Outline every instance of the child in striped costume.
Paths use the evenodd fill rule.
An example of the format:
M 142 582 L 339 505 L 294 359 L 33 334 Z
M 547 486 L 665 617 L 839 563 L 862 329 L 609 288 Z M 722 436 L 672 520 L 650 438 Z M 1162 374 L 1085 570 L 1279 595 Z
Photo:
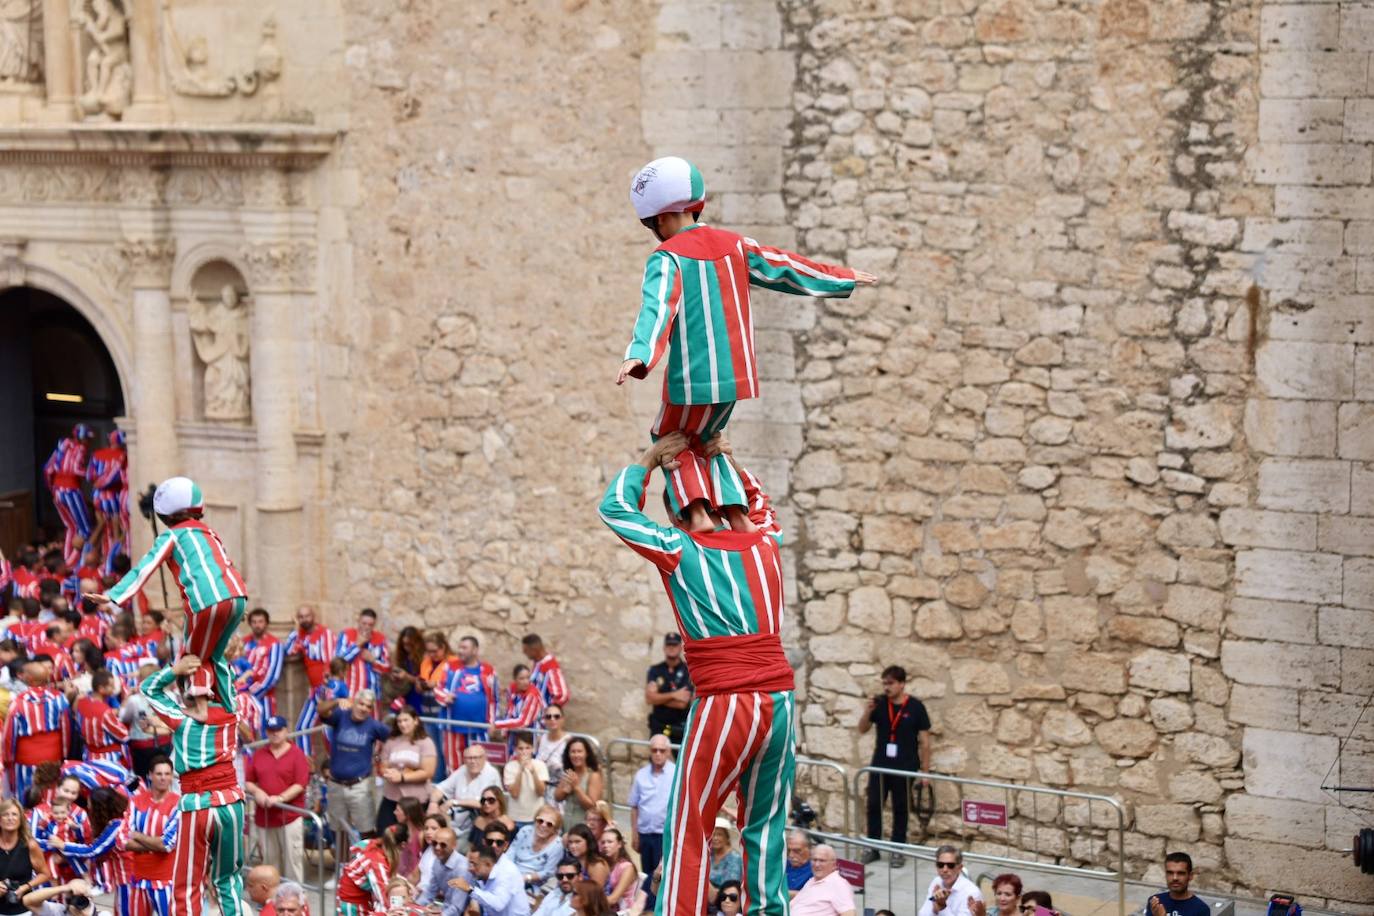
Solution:
M 49 847 L 61 854 L 71 868 L 104 893 L 114 893 L 129 882 L 127 846 L 130 826 L 127 816 L 128 795 L 118 789 L 103 787 L 91 793 L 88 803 L 92 839 L 85 843 L 66 841 L 59 837 L 51 837 L 48 842 Z
M 600 517 L 620 539 L 657 567 L 682 634 L 695 688 L 664 834 L 664 878 L 654 909 L 659 916 L 706 912 L 707 845 L 717 815 L 729 792 L 737 793 L 744 868 L 744 914 L 786 914 L 788 905 L 784 834 L 795 770 L 793 675 L 780 640 L 783 613 L 781 534 L 768 499 L 754 477 L 731 460 L 729 445 L 719 436 L 707 444 L 705 456 L 726 458 L 741 481 L 753 531 L 689 532 L 682 527 L 664 527 L 642 512 L 646 480 L 657 465 L 669 470 L 686 442 L 681 432 L 659 439 L 639 461 L 615 475 L 600 505 Z
M 405 823 L 397 823 L 385 829 L 379 837 L 350 847 L 354 857 L 344 864 L 337 888 L 337 916 L 383 916 L 389 909 L 386 889 L 392 875 L 396 873 L 402 847 L 409 841 L 409 829 Z
M 213 884 L 223 916 L 253 916 L 243 899 L 242 871 L 245 849 L 244 791 L 234 768 L 238 747 L 237 720 L 235 713 L 211 702 L 213 676 L 196 655 L 185 654 L 170 667 L 158 670 L 140 687 L 155 712 L 172 730 L 172 760 L 183 794 L 179 802 L 178 841 L 174 850 L 172 916 L 201 916 L 204 909 L 203 895 L 206 882 Z M 167 690 L 176 678 L 185 678 L 182 706 L 170 697 Z
M 93 523 L 82 486 L 87 474 L 88 446 L 94 435 L 85 423 L 75 425 L 70 436 L 60 441 L 44 465 L 43 474 L 66 532 L 63 553 L 65 563 L 70 569 L 80 565 L 81 552 L 91 535 Z
M 159 535 L 150 550 L 108 594 L 100 597 L 108 604 L 119 605 L 142 589 L 161 563 L 168 562 L 176 576 L 185 611 L 184 652 L 205 660 L 214 673 L 215 702 L 231 715 L 235 712 L 233 673 L 223 654 L 243 616 L 246 603 L 246 584 L 230 559 L 219 536 L 201 520 L 205 502 L 199 487 L 187 477 L 173 477 L 160 484 L 153 495 L 154 510 L 168 528 Z M 107 607 L 110 612 L 117 612 L 117 608 Z
M 127 469 L 128 462 L 124 431 L 116 429 L 110 433 L 108 446 L 92 453 L 87 470 L 96 522 L 93 537 L 103 554 L 102 570 L 106 575 L 112 572 L 114 558 L 121 553 L 127 553 L 126 537 L 128 532 Z
M 49 841 L 55 838 L 67 843 L 84 843 L 91 837 L 89 820 L 85 810 L 76 804 L 82 788 L 81 782 L 74 775 L 63 775 L 54 787 L 51 801 L 41 801 L 30 810 L 29 819 L 30 831 L 44 853 L 50 875 L 56 880 L 66 881 L 76 877 L 76 873 Z
M 763 246 L 753 240 L 696 222 L 705 205 L 705 185 L 699 170 L 682 158 L 665 156 L 638 171 L 629 194 L 638 218 L 662 243 L 649 257 L 644 274 L 640 311 L 617 378 L 618 386 L 630 378 L 644 378 L 667 352 L 662 406 L 650 432 L 654 440 L 674 430 L 686 433 L 689 441 L 670 476 L 669 500 L 674 512 L 688 514 L 688 531 L 711 531 L 707 508 L 723 512 L 733 530 L 750 530 L 740 481 L 728 461 L 705 461 L 700 447 L 724 429 L 737 401 L 760 396 L 750 299 L 750 286 L 810 297 L 848 297 L 856 285 L 874 284 L 877 278 L 865 272 L 816 262 L 785 250 Z
M 542 693 L 531 683 L 531 673 L 529 667 L 522 664 L 515 667 L 513 671 L 513 680 L 507 690 L 504 716 L 492 723 L 492 729 L 499 731 L 526 730 L 536 728 L 545 705 Z M 508 749 L 514 748 L 513 734 L 508 742 Z

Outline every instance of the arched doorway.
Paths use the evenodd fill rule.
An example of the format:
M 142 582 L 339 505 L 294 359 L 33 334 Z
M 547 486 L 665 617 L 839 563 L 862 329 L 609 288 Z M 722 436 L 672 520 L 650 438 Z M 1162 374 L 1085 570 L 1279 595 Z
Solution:
M 77 310 L 57 296 L 29 287 L 13 287 L 0 292 L 0 547 L 10 556 L 18 545 L 33 540 L 42 533 L 61 533 L 61 523 L 42 479 L 42 466 L 59 440 L 77 423 L 87 423 L 96 433 L 94 448 L 103 447 L 117 417 L 124 415 L 125 401 L 114 362 L 96 330 Z

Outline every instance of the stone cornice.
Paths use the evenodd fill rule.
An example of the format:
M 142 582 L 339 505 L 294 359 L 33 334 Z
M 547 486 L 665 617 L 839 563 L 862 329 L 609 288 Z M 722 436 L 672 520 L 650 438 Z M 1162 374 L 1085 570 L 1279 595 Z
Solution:
M 307 169 L 315 167 L 334 150 L 342 133 L 336 130 L 299 125 L 250 124 L 226 126 L 74 124 L 61 126 L 42 125 L 0 126 L 0 164 L 106 164 L 124 166 L 168 166 Z

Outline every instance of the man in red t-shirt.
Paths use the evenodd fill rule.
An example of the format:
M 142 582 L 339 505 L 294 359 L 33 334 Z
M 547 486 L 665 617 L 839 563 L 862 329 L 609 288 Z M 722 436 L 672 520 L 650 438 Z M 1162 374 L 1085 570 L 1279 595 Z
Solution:
M 249 760 L 245 772 L 245 790 L 255 800 L 254 823 L 259 834 L 263 855 L 263 863 L 276 866 L 284 878 L 300 883 L 304 876 L 304 847 L 303 822 L 299 813 L 281 809 L 280 805 L 287 804 L 297 807 L 305 792 L 310 775 L 310 766 L 307 756 L 287 738 L 287 720 L 280 716 L 271 716 L 266 723 L 268 745 L 257 750 Z

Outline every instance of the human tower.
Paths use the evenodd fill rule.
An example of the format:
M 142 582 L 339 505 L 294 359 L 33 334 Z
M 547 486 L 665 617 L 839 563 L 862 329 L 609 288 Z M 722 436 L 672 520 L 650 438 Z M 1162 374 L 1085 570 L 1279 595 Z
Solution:
M 645 376 L 667 355 L 661 406 L 650 430 L 652 444 L 635 463 L 615 474 L 600 504 L 600 517 L 622 541 L 657 567 L 683 639 L 695 689 L 679 759 L 665 832 L 664 863 L 654 913 L 675 916 L 707 912 L 707 843 L 718 813 L 732 792 L 736 799 L 744 862 L 742 906 L 744 914 L 786 914 L 789 902 L 785 878 L 785 832 L 795 768 L 793 672 L 781 645 L 783 598 L 780 526 L 759 480 L 737 462 L 723 433 L 737 401 L 760 396 L 750 297 L 751 286 L 811 297 L 847 297 L 856 286 L 877 283 L 873 274 L 818 262 L 700 222 L 707 195 L 702 174 L 684 158 L 668 157 L 651 161 L 635 175 L 629 194 L 637 216 L 660 242 L 645 264 L 640 311 L 616 383 Z M 657 466 L 666 474 L 664 501 L 671 525 L 661 525 L 644 512 L 646 482 Z

